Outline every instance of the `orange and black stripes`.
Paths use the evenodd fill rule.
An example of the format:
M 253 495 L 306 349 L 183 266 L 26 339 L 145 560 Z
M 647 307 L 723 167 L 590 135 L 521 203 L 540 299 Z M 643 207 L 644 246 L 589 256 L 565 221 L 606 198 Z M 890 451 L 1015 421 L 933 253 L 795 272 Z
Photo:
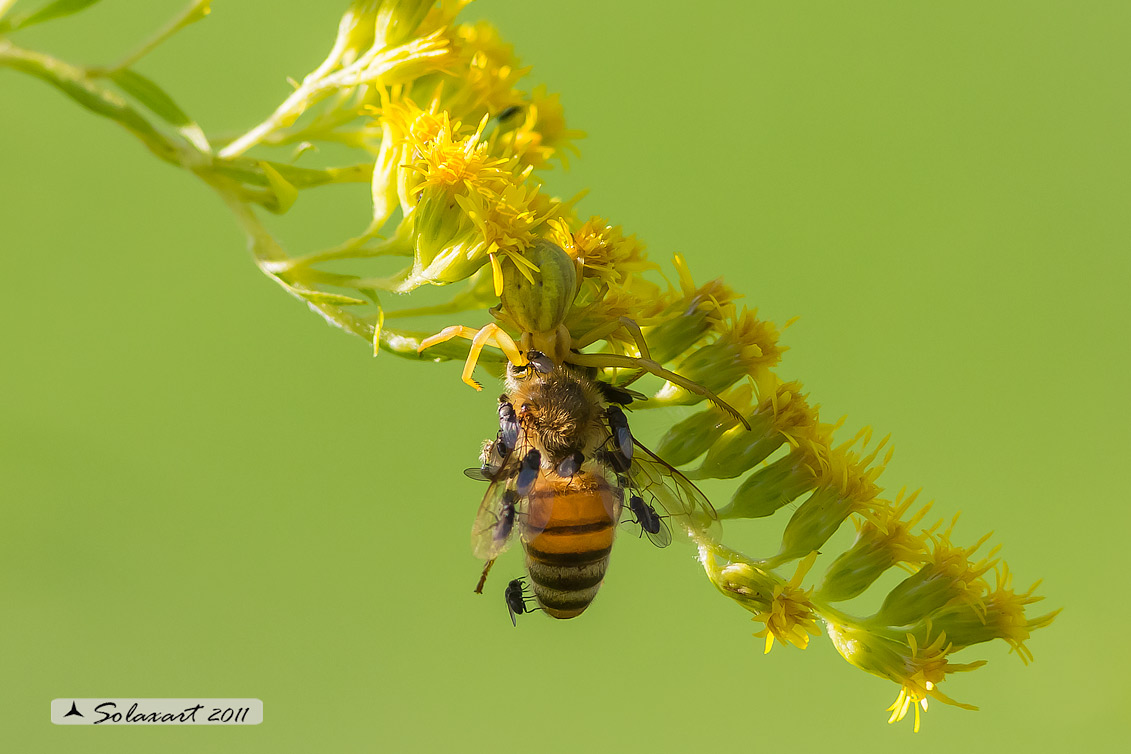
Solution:
M 594 599 L 606 572 L 621 505 L 618 495 L 602 476 L 581 473 L 568 480 L 539 479 L 529 496 L 529 519 L 546 522 L 541 531 L 531 531 L 523 538 L 527 566 L 534 595 L 548 615 L 563 619 L 580 615 Z

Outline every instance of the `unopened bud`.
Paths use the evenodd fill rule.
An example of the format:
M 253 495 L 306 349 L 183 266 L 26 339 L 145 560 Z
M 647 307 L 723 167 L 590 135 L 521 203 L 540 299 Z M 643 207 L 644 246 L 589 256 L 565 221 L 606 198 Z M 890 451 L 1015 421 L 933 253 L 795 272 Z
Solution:
M 656 447 L 656 454 L 670 465 L 678 467 L 689 463 L 709 450 L 729 428 L 736 426 L 737 421 L 733 416 L 712 404 L 706 409 L 696 413 L 676 424 L 663 436 Z M 737 402 L 742 401 L 742 396 L 725 398 L 733 406 Z M 749 400 L 749 389 L 745 391 L 746 400 Z
M 898 562 L 898 557 L 888 545 L 888 539 L 872 524 L 865 524 L 852 547 L 837 557 L 827 569 L 817 593 L 820 598 L 829 602 L 845 601 L 860 595 L 886 571 Z
M 755 518 L 768 516 L 816 486 L 816 480 L 813 470 L 809 467 L 810 457 L 796 449 L 788 455 L 754 472 L 739 486 L 728 505 L 718 511 L 720 518 Z
M 839 528 L 854 508 L 855 502 L 852 498 L 842 494 L 840 490 L 834 487 L 823 486 L 814 491 L 796 510 L 787 525 L 783 533 L 781 550 L 773 561 L 780 562 L 795 559 L 820 549 Z

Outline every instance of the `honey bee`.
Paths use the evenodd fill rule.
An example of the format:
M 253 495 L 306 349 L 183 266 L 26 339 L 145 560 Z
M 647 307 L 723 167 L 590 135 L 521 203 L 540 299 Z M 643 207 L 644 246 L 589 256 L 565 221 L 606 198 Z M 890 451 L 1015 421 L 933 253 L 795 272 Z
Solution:
M 596 369 L 556 363 L 534 350 L 522 366 L 508 365 L 506 392 L 499 399 L 500 429 L 495 439 L 486 444 L 481 455 L 481 467 L 467 470 L 468 476 L 490 482 L 472 528 L 473 554 L 487 562 L 477 592 L 481 590 L 491 564 L 510 544 L 516 529 L 523 546 L 530 588 L 537 605 L 553 618 L 566 619 L 580 615 L 594 599 L 606 574 L 616 530 L 624 508 L 628 506 L 640 531 L 661 548 L 673 541 L 666 519 L 673 518 L 691 530 L 707 530 L 717 523 L 717 514 L 707 499 L 688 479 L 642 446 L 632 435 L 623 408 L 639 395 L 596 379 Z

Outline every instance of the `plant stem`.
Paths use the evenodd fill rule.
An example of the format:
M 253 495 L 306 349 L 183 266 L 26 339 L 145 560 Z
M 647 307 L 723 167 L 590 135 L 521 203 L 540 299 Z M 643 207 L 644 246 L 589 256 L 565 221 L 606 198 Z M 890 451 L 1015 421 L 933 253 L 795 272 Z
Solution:
M 88 110 L 117 122 L 138 137 L 148 149 L 161 159 L 172 164 L 193 169 L 199 167 L 189 153 L 170 140 L 116 93 L 97 84 L 84 69 L 71 65 L 45 54 L 17 47 L 9 42 L 0 40 L 0 66 L 7 66 L 33 75 L 54 86 Z

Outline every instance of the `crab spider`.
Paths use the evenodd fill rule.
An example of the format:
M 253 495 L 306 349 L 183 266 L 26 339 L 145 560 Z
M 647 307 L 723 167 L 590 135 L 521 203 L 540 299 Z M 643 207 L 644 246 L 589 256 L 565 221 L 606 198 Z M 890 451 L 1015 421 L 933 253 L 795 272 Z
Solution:
M 575 342 L 563 324 L 548 333 L 524 333 L 521 340 L 521 350 L 512 337 L 496 324 L 491 323 L 478 330 L 465 326 L 451 326 L 421 341 L 417 352 L 457 337 L 472 340 L 472 345 L 462 373 L 462 380 L 477 390 L 482 390 L 482 385 L 472 377 L 473 371 L 484 346 L 490 343 L 501 349 L 512 364 L 519 367 L 527 365 L 526 351 L 537 350 L 549 356 L 556 363 L 567 363 L 581 367 L 641 370 L 666 380 L 710 401 L 730 414 L 749 430 L 749 425 L 743 416 L 711 390 L 665 368 L 650 358 L 648 348 L 639 325 L 628 317 L 621 318 L 591 331 Z M 622 327 L 627 329 L 641 353 L 639 357 L 605 353 L 587 354 L 579 353 L 576 349 L 587 346 L 610 335 Z

